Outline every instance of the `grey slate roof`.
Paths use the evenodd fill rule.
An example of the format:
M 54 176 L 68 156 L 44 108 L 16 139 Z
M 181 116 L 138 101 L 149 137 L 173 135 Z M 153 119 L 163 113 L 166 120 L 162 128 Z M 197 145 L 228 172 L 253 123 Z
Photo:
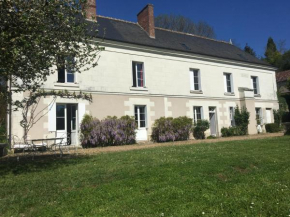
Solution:
M 97 18 L 98 28 L 99 32 L 97 37 L 120 42 L 129 43 L 133 44 L 166 49 L 209 56 L 238 61 L 257 64 L 266 66 L 270 66 L 269 64 L 245 52 L 237 47 L 226 42 L 219 41 L 197 36 L 165 30 L 166 29 L 155 28 L 155 39 L 149 37 L 147 33 L 136 23 L 128 22 L 106 17 L 98 16 Z

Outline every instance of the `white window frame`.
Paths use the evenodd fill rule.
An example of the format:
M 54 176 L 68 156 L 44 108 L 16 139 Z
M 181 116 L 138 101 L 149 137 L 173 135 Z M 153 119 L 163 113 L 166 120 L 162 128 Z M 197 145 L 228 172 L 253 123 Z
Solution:
M 257 116 L 258 112 L 257 114 L 257 109 L 259 109 L 259 115 L 260 125 L 264 124 L 263 123 L 263 115 L 262 108 L 260 107 L 255 107 L 255 118 L 256 116 L 255 120 L 257 121 Z
M 71 72 L 68 72 L 67 66 L 66 61 L 67 63 L 67 59 L 65 59 L 64 72 L 64 79 L 65 77 L 64 82 L 59 82 L 58 80 L 58 83 L 62 83 L 75 84 L 76 82 L 76 77 L 77 79 L 76 74 L 78 73 L 73 72 L 75 73 Z M 73 74 L 74 76 L 74 81 L 72 82 L 68 82 L 68 78 L 67 80 L 68 74 Z M 71 71 L 73 71 L 72 69 Z
M 224 90 L 226 94 L 234 94 L 234 90 L 233 77 L 232 73 L 225 72 L 224 74 L 223 72 L 224 82 Z M 230 86 L 231 84 L 230 89 L 231 87 L 230 93 L 228 90 L 227 79 L 227 75 L 231 76 L 230 77 Z
M 229 108 L 230 125 L 232 127 L 236 126 L 235 125 L 234 114 L 235 116 L 235 107 L 231 106 Z
M 198 69 L 190 69 L 190 90 L 193 91 L 202 91 L 201 82 L 201 77 L 200 70 Z M 195 83 L 195 79 L 194 81 L 195 75 L 194 77 L 195 72 L 197 73 L 198 77 L 198 87 L 196 90 Z
M 259 77 L 257 76 L 251 76 L 252 83 L 252 87 L 254 92 L 255 97 L 256 96 L 260 95 L 260 91 L 259 88 L 260 90 L 259 85 Z M 254 84 L 254 77 L 256 80 L 256 87 L 257 93 L 255 93 Z
M 197 119 L 197 115 L 196 108 L 200 108 L 201 119 L 199 120 L 203 120 L 204 119 L 203 108 L 202 106 L 193 106 L 193 117 L 194 123 L 198 123 L 196 122 L 200 119 Z
M 135 70 L 135 74 L 136 82 L 135 80 L 136 84 L 136 88 L 146 88 L 146 79 L 145 66 L 144 62 L 134 61 L 131 62 L 134 64 Z M 138 69 L 137 65 L 140 64 L 142 65 L 143 73 L 143 86 L 139 86 L 138 83 L 138 70 L 136 69 Z M 134 88 L 134 76 L 132 76 L 133 86 Z M 132 73 L 134 73 L 133 71 Z
M 138 129 L 142 129 L 147 128 L 147 106 L 145 105 L 134 105 L 134 118 L 136 114 L 135 113 L 135 109 L 137 106 L 137 121 Z M 144 107 L 145 117 L 145 125 L 144 127 L 140 127 L 141 124 L 139 123 L 141 122 L 140 115 L 140 108 L 143 107 Z M 136 119 L 135 120 L 136 122 Z

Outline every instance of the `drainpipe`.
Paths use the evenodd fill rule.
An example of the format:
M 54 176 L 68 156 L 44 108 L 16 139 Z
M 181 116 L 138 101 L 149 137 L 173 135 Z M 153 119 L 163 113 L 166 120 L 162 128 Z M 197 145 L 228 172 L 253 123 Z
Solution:
M 11 132 L 12 134 L 12 93 L 11 89 L 12 83 L 12 76 L 10 76 L 9 83 L 9 92 L 8 109 L 8 134 L 9 132 L 8 141 L 8 148 L 11 149 L 12 145 L 12 137 Z

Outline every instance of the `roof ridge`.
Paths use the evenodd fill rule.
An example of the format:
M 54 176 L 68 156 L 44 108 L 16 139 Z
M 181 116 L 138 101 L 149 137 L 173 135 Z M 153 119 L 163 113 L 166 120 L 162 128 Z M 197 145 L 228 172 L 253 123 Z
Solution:
M 134 24 L 136 25 L 137 23 L 130 21 L 128 21 L 124 20 L 111 17 L 104 16 L 100 15 L 97 15 L 97 17 L 106 18 L 112 20 L 120 21 L 123 22 L 127 23 Z
M 201 36 L 189 33 L 182 32 L 168 29 L 157 27 L 154 28 L 157 29 L 171 32 L 181 34 L 192 36 L 205 39 L 214 41 L 228 44 L 233 45 L 228 42 L 221 40 L 214 39 L 203 36 Z

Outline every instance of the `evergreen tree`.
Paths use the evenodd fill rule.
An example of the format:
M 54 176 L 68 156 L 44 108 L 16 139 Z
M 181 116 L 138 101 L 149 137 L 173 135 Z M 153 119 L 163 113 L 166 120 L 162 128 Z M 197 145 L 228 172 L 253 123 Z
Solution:
M 245 47 L 244 46 L 244 51 L 250 54 L 251 54 L 251 55 L 256 57 L 256 54 L 254 50 L 249 46 L 248 45 L 247 43 Z
M 281 55 L 277 49 L 276 45 L 274 41 L 270 36 L 267 43 L 266 52 L 265 50 L 265 55 L 266 59 L 265 60 L 269 63 L 274 66 L 279 67 L 279 63 L 281 59 Z

